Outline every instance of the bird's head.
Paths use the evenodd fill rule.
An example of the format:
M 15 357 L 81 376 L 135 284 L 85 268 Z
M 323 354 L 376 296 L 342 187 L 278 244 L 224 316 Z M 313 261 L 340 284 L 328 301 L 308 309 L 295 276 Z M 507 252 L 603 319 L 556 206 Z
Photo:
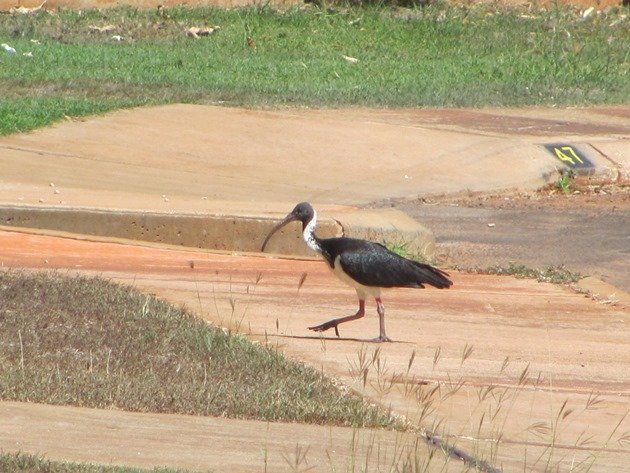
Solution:
M 293 210 L 279 223 L 273 228 L 266 238 L 262 246 L 261 251 L 264 251 L 268 242 L 277 231 L 292 221 L 298 221 L 302 222 L 303 229 L 314 218 L 315 212 L 311 205 L 307 202 L 301 202 L 295 206 Z

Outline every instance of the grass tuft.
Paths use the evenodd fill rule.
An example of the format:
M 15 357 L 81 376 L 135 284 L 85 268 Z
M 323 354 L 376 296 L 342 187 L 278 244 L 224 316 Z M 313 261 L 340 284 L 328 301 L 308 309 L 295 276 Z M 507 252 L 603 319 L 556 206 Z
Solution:
M 550 266 L 545 269 L 533 269 L 521 264 L 511 263 L 507 266 L 492 266 L 484 270 L 476 271 L 481 273 L 503 275 L 511 275 L 520 278 L 524 278 L 535 279 L 540 282 L 548 282 L 556 284 L 566 284 L 578 282 L 582 277 L 579 273 L 575 273 L 568 270 L 563 266 Z
M 557 190 L 561 190 L 565 195 L 572 193 L 573 188 L 572 183 L 573 177 L 573 173 L 569 171 L 570 172 L 562 172 L 559 177 L 554 184 L 554 186 Z

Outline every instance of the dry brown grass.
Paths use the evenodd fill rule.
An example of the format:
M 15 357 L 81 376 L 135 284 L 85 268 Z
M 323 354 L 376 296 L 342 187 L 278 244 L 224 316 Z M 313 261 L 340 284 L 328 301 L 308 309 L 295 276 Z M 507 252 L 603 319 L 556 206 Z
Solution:
M 150 412 L 176 413 L 324 424 L 379 427 L 395 425 L 387 412 L 366 406 L 359 397 L 338 389 L 331 381 L 309 367 L 288 360 L 272 349 L 255 345 L 241 337 L 229 335 L 192 315 L 184 308 L 178 308 L 128 287 L 99 278 L 62 275 L 58 273 L 37 273 L 2 271 L 0 275 L 0 400 L 26 401 Z

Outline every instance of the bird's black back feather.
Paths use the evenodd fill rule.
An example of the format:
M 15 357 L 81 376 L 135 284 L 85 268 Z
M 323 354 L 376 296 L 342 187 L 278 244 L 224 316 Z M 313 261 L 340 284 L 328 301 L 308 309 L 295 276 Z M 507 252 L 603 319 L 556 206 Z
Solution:
M 356 281 L 365 286 L 382 287 L 422 287 L 426 284 L 439 288 L 448 288 L 453 284 L 446 273 L 430 265 L 410 260 L 390 251 L 384 246 L 380 244 L 363 240 L 342 237 L 340 238 L 323 239 L 317 240 L 322 249 L 322 254 L 331 267 L 334 266 L 336 258 L 339 257 L 343 271 Z

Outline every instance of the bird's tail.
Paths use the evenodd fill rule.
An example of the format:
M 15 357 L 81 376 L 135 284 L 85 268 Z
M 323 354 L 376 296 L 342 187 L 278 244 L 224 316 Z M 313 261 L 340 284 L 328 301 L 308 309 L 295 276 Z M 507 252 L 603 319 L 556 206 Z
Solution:
M 413 261 L 414 264 L 420 272 L 421 279 L 421 283 L 425 283 L 440 289 L 448 288 L 454 284 L 449 278 L 449 274 L 444 271 L 427 264 L 417 262 Z

